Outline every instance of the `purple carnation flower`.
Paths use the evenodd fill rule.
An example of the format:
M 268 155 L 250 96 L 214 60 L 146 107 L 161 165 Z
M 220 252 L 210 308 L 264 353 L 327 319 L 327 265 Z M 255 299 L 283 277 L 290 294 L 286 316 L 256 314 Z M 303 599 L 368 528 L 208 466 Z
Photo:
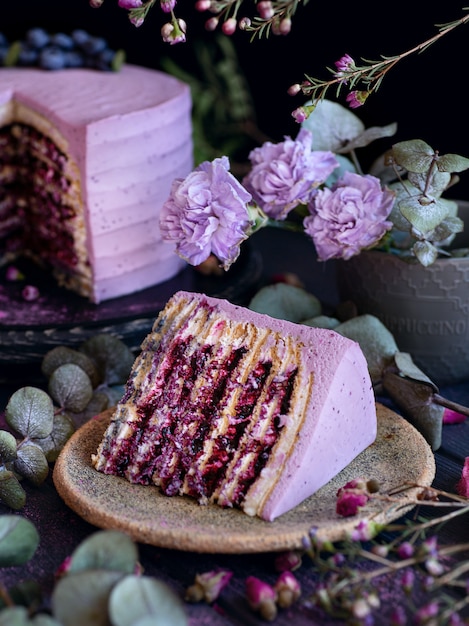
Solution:
M 300 204 L 308 204 L 316 192 L 317 187 L 322 184 L 339 164 L 333 153 L 324 151 L 311 151 L 312 133 L 306 129 L 301 129 L 295 141 L 287 136 L 283 142 L 275 144 L 266 141 L 261 147 L 253 149 L 249 155 L 252 165 L 250 173 L 244 178 L 243 183 L 264 212 L 273 219 L 284 220 L 289 212 Z
M 213 253 L 227 269 L 238 258 L 241 242 L 248 237 L 247 232 L 251 225 L 247 205 L 252 199 L 251 195 L 229 171 L 229 161 L 227 157 L 222 157 L 210 162 L 205 162 L 200 165 L 183 180 L 178 179 L 173 182 L 170 196 L 163 206 L 160 215 L 160 227 L 164 241 L 176 243 L 176 252 L 191 265 L 198 265 L 204 261 Z
M 373 247 L 392 226 L 392 222 L 386 220 L 392 209 L 395 196 L 393 192 L 387 189 L 382 189 L 379 179 L 370 175 L 360 175 L 347 171 L 344 175 L 331 189 L 327 188 L 318 191 L 309 207 L 311 215 L 304 219 L 304 231 L 313 239 L 319 259 L 324 260 L 335 258 L 348 259 L 366 249 Z

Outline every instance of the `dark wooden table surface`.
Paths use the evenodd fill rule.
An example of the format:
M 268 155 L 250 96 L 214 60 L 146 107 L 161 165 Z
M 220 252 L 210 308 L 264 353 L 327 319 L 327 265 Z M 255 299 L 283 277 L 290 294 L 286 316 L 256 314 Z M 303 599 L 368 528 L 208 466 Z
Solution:
M 234 576 L 215 604 L 186 604 L 190 626 L 257 625 L 264 623 L 248 606 L 245 594 L 245 579 L 252 574 L 272 584 L 278 575 L 274 566 L 276 554 L 272 553 L 242 555 L 204 554 L 162 549 L 157 546 L 139 545 L 140 560 L 146 573 L 164 580 L 182 597 L 197 573 L 222 568 L 232 571 Z M 27 503 L 21 513 L 32 521 L 39 530 L 41 541 L 38 549 L 32 560 L 25 566 L 0 569 L 0 578 L 3 584 L 10 586 L 22 580 L 36 579 L 47 593 L 54 586 L 54 573 L 62 562 L 84 538 L 97 529 L 84 521 L 66 506 L 57 493 L 50 476 L 40 488 L 27 487 Z M 280 272 L 295 272 L 303 281 L 306 287 L 321 298 L 326 308 L 335 306 L 337 298 L 334 280 L 334 267 L 317 264 L 312 251 L 303 238 L 277 231 L 256 234 L 256 246 L 262 252 L 263 264 L 262 280 L 268 280 L 271 276 Z M 465 457 L 469 455 L 469 422 L 443 427 L 443 446 L 435 453 L 437 470 L 434 486 L 452 492 L 460 476 Z M 289 609 L 281 610 L 274 624 L 294 626 L 341 624 L 346 622 L 330 618 L 301 600 Z M 399 603 L 406 607 L 407 601 L 398 576 L 379 580 L 376 588 L 380 592 L 382 605 L 375 615 L 374 624 L 390 625 L 390 613 Z M 0 412 L 4 407 L 9 397 L 20 386 L 41 382 L 37 363 L 23 369 L 23 377 L 8 381 L 8 367 L 2 362 L 0 394 Z M 469 541 L 469 526 L 466 518 L 460 518 L 442 528 L 438 539 L 443 543 Z M 304 559 L 301 568 L 295 573 L 302 586 L 305 601 L 318 583 L 318 574 L 308 559 Z M 441 390 L 442 395 L 469 406 L 469 380 Z M 0 504 L 0 514 L 12 512 Z

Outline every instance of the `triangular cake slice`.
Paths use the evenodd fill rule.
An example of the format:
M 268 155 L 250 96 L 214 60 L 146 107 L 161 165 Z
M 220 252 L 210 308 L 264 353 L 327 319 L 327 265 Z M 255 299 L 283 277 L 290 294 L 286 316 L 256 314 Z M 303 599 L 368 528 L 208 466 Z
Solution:
M 167 496 L 186 495 L 196 498 L 200 504 L 215 503 L 224 507 L 238 507 L 249 515 L 271 520 L 291 509 L 318 490 L 375 440 L 377 427 L 375 401 L 366 361 L 358 344 L 330 330 L 318 329 L 273 318 L 216 298 L 180 291 L 173 296 L 159 315 L 135 362 L 122 399 L 92 461 L 95 468 L 103 473 L 123 476 L 132 483 L 157 485 Z

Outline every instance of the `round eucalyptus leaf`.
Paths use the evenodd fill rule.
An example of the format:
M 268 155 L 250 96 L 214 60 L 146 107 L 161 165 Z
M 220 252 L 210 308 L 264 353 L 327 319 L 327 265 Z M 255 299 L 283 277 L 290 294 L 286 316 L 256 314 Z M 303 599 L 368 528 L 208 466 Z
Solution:
M 76 572 L 84 570 L 95 569 L 112 570 L 127 574 L 133 573 L 138 563 L 138 551 L 135 543 L 123 532 L 111 530 L 104 530 L 95 532 L 82 542 L 73 552 L 69 569 L 70 572 Z
M 24 607 L 8 607 L 0 612 L 0 626 L 31 626 L 31 622 L 29 619 L 29 615 L 27 609 Z
M 75 431 L 75 426 L 71 417 L 63 413 L 57 413 L 54 418 L 54 425 L 51 434 L 46 438 L 34 440 L 34 441 L 43 451 L 48 462 L 54 462 L 57 458 L 64 445 Z
M 186 626 L 188 621 L 181 601 L 168 585 L 154 578 L 142 576 L 130 575 L 122 579 L 112 590 L 109 603 L 109 614 L 113 626 L 132 626 L 148 624 L 154 626 Z
M 319 328 L 329 329 L 331 330 L 336 328 L 341 322 L 336 318 L 324 315 L 319 315 L 305 320 L 304 319 L 301 323 L 308 326 Z
M 301 288 L 284 283 L 278 283 L 261 288 L 254 296 L 249 303 L 249 308 L 257 312 L 269 315 L 274 318 L 283 319 L 294 322 L 300 322 L 307 319 L 315 317 L 321 314 L 322 308 L 321 304 L 317 297 Z
M 14 470 L 29 481 L 36 486 L 42 484 L 47 477 L 49 470 L 49 466 L 46 457 L 42 448 L 32 441 L 25 441 L 18 446 L 17 457 L 13 463 Z
M 102 382 L 108 385 L 115 385 L 124 384 L 128 377 L 135 358 L 133 354 L 126 344 L 118 338 L 114 336 L 105 334 L 100 334 L 89 338 L 79 349 L 90 357 L 97 367 Z
M 32 618 L 30 623 L 34 626 L 62 626 L 59 621 L 56 620 L 52 617 L 46 614 L 38 614 Z
M 83 411 L 79 412 L 75 412 L 70 415 L 76 428 L 78 428 L 88 421 L 91 418 L 99 414 L 108 408 L 109 408 L 109 400 L 107 396 L 104 392 L 104 387 L 102 387 L 98 390 L 95 390 L 90 401 Z
M 90 570 L 74 573 L 69 573 L 58 581 L 53 591 L 51 600 L 53 616 L 64 626 L 109 626 L 108 607 L 109 596 L 113 587 L 122 576 L 121 572 L 101 570 Z
M 18 510 L 24 507 L 26 500 L 26 494 L 18 479 L 13 472 L 4 468 L 0 470 L 0 502 L 13 509 Z
M 64 346 L 57 346 L 48 352 L 44 357 L 41 366 L 42 373 L 49 378 L 57 368 L 68 363 L 72 363 L 81 367 L 90 378 L 93 388 L 99 384 L 99 374 L 93 361 L 84 353 L 74 349 Z
M 90 378 L 81 367 L 73 363 L 68 363 L 58 367 L 50 376 L 48 388 L 50 394 L 57 404 L 64 409 L 74 412 L 79 412 L 84 410 L 92 397 L 93 390 Z
M 49 395 L 44 391 L 34 387 L 27 386 L 19 389 L 13 393 L 9 400 L 5 410 L 5 418 L 9 426 L 25 437 L 36 438 L 42 438 L 48 436 L 52 430 L 54 415 L 54 409 L 52 401 Z
M 0 567 L 7 567 L 21 565 L 30 560 L 34 554 L 39 544 L 39 535 L 35 526 L 28 520 L 22 516 L 5 514 L 0 516 Z
M 0 430 L 0 464 L 4 464 L 10 462 L 16 458 L 17 446 L 17 442 L 15 437 L 9 432 L 4 430 Z

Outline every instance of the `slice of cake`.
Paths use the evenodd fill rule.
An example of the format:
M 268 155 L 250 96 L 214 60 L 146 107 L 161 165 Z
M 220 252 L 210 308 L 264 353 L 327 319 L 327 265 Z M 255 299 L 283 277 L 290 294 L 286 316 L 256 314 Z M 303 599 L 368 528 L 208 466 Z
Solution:
M 358 344 L 330 330 L 313 328 L 269 317 L 219 299 L 181 291 L 173 296 L 158 317 L 135 362 L 122 398 L 92 462 L 98 471 L 124 477 L 133 483 L 157 485 L 167 496 L 186 495 L 196 498 L 200 504 L 215 503 L 224 507 L 238 507 L 248 514 L 271 520 L 296 506 L 326 483 L 375 440 L 377 428 L 375 402 L 366 361 Z
M 10 262 L 20 255 L 29 256 L 51 270 L 59 283 L 96 302 L 128 294 L 159 283 L 175 275 L 184 265 L 172 247 L 162 241 L 159 229 L 159 211 L 169 194 L 172 181 L 189 173 L 193 167 L 190 89 L 187 85 L 164 73 L 125 64 L 119 72 L 103 72 L 86 69 L 68 69 L 59 71 L 19 68 L 0 68 L 0 258 Z

